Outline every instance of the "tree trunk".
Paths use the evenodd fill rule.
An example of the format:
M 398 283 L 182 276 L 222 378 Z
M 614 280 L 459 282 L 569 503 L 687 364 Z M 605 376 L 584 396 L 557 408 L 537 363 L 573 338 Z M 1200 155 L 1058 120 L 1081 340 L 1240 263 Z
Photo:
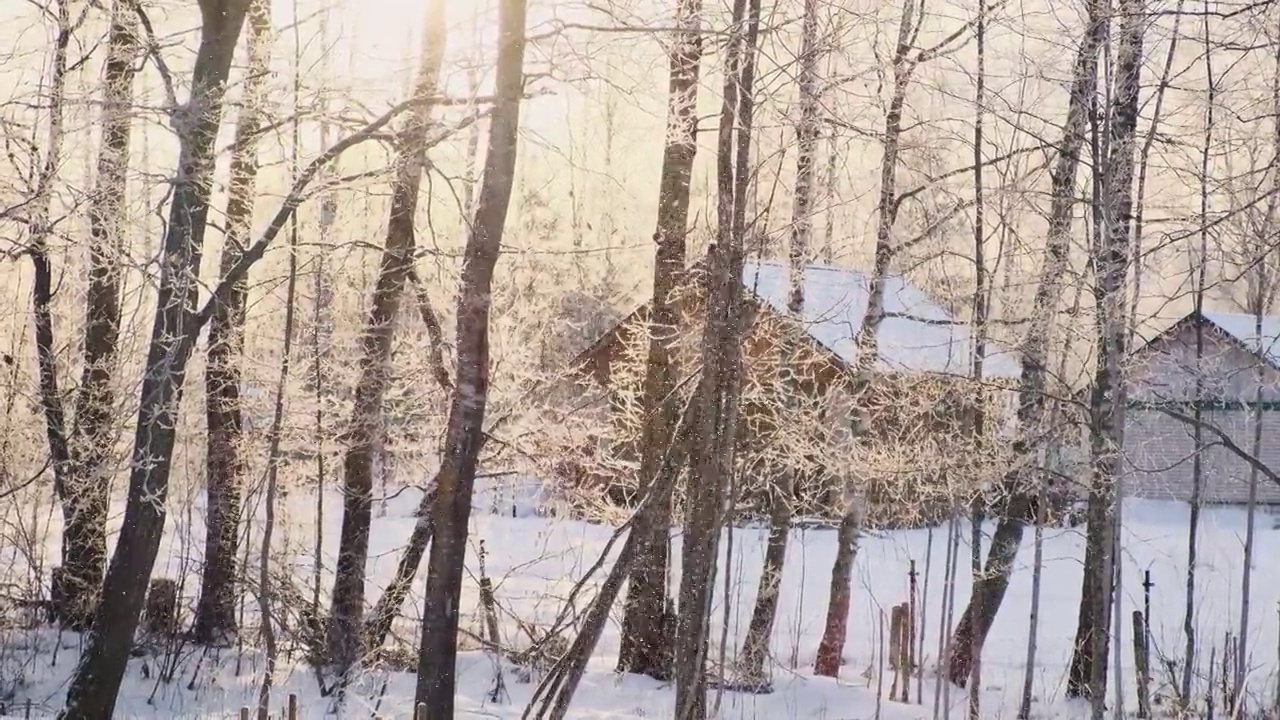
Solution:
M 38 370 L 40 399 L 43 413 L 56 494 L 63 503 L 64 513 L 75 506 L 73 489 L 69 487 L 70 463 L 63 398 L 59 389 L 52 306 L 53 296 L 53 273 L 48 254 L 48 240 L 53 233 L 49 218 L 53 184 L 62 162 L 61 153 L 64 136 L 64 107 L 69 45 L 74 31 L 67 2 L 61 1 L 56 4 L 58 31 L 52 51 L 52 66 L 48 92 L 49 111 L 47 145 L 31 200 L 31 215 L 27 222 L 29 238 L 28 251 L 32 260 L 34 273 L 32 293 L 34 336 Z M 63 587 L 73 584 L 61 577 L 72 569 L 59 572 L 59 596 L 86 595 L 89 591 L 83 587 L 64 594 Z M 73 607 L 67 602 L 63 602 L 64 610 Z
M 165 503 L 175 441 L 177 412 L 185 370 L 194 341 L 189 335 L 198 288 L 198 272 L 208 211 L 217 133 L 221 122 L 223 95 L 238 38 L 248 9 L 249 0 L 201 0 L 201 40 L 192 76 L 190 101 L 174 120 L 179 129 L 180 155 L 162 253 L 157 309 L 142 388 L 127 506 L 119 538 L 104 583 L 103 595 L 112 601 L 99 604 L 85 650 L 71 680 L 63 717 L 69 720 L 94 720 L 111 718 L 143 605 L 147 581 L 155 562 L 165 522 Z
M 126 187 L 131 123 L 137 21 L 131 1 L 123 0 L 114 4 L 104 74 L 102 145 L 98 156 L 96 186 L 89 208 L 91 238 L 82 377 L 77 400 L 76 419 L 69 445 L 70 463 L 63 506 L 64 525 L 62 546 L 65 604 L 58 618 L 76 631 L 89 628 L 105 572 L 107 554 L 106 529 L 111 479 L 109 463 L 114 442 L 115 397 L 113 391 L 120 322 L 120 234 Z
M 380 647 L 384 642 L 394 620 L 401 609 L 434 533 L 434 525 L 432 513 L 436 489 L 439 485 L 440 479 L 438 472 L 421 499 L 415 514 L 417 519 L 394 576 L 375 605 L 373 612 L 365 622 L 366 648 L 371 649 Z M 411 271 L 410 281 L 415 287 L 419 312 L 430 342 L 429 361 L 436 381 L 446 397 L 453 391 L 453 384 L 445 364 L 443 334 L 437 317 L 431 305 L 426 290 L 416 272 Z M 481 439 L 481 451 L 488 434 Z
M 242 449 L 243 415 L 240 397 L 243 381 L 241 368 L 248 285 L 247 276 L 236 281 L 226 301 L 217 304 L 210 326 L 208 354 L 205 376 L 207 437 L 206 450 L 207 514 L 205 557 L 193 631 L 196 641 L 205 645 L 224 642 L 236 631 L 236 583 L 241 511 L 241 480 L 246 469 Z M 253 0 L 248 15 L 248 67 L 242 107 L 236 129 L 225 221 L 226 229 L 220 263 L 220 275 L 226 275 L 242 257 L 251 231 L 258 166 L 258 139 L 263 124 L 271 47 L 270 8 L 265 0 Z
M 978 0 L 975 34 L 977 57 L 974 134 L 974 261 L 975 285 L 972 303 L 972 377 L 978 388 L 982 388 L 986 348 L 986 327 L 989 302 L 988 273 L 985 256 L 985 231 L 984 163 L 983 158 L 986 73 L 985 68 L 986 19 L 987 7 L 986 0 Z M 963 646 L 969 662 L 970 687 L 969 692 L 969 719 L 980 719 L 981 668 L 982 645 L 991 624 L 978 622 L 970 628 L 969 641 Z M 982 525 L 984 513 L 982 495 L 974 497 L 971 532 L 971 581 L 974 588 L 982 586 L 985 578 L 981 557 Z M 980 454 L 985 443 L 986 415 L 982 400 L 975 404 L 973 418 L 974 450 Z M 970 605 L 976 618 L 980 620 L 990 616 L 982 611 L 988 600 L 983 593 L 974 593 Z M 1002 552 L 1012 563 L 1021 541 L 1021 526 L 1014 537 L 1001 538 L 1010 548 Z M 989 590 L 1003 595 L 1004 589 L 993 585 Z M 993 553 L 997 538 L 993 538 Z
M 1032 509 L 1025 495 L 1020 495 L 1015 507 L 1010 507 L 1005 510 L 992 538 L 983 572 L 952 636 L 947 666 L 948 680 L 960 687 L 966 687 L 972 672 L 972 662 L 980 651 L 995 620 L 996 611 L 1002 603 L 1010 581 L 1014 564 L 1024 535 L 1025 519 Z
M 435 530 L 428 561 L 428 580 L 424 603 L 415 703 L 426 705 L 426 720 L 453 719 L 456 681 L 457 637 L 470 512 L 479 451 L 484 441 L 483 424 L 489 388 L 489 328 L 492 282 L 514 184 L 524 72 L 526 0 L 501 0 L 499 14 L 499 44 L 495 78 L 495 100 L 481 185 L 466 246 L 456 316 L 457 372 L 447 427 L 441 472 L 433 510 Z
M 360 370 L 351 421 L 343 439 L 346 449 L 343 461 L 343 517 L 327 639 L 327 659 L 344 673 L 364 653 L 365 574 L 372 517 L 373 454 L 382 431 L 382 402 L 388 385 L 392 335 L 403 291 L 412 270 L 415 239 L 414 223 L 422 174 L 426 161 L 427 132 L 437 90 L 446 41 L 444 0 L 435 0 L 427 5 L 423 52 L 412 95 L 412 109 L 397 139 L 398 154 L 387 234 L 371 308 L 361 342 Z
M 650 342 L 645 376 L 640 479 L 645 486 L 654 486 L 663 480 L 657 476 L 673 439 L 679 402 L 675 390 L 680 371 L 676 356 L 680 320 L 675 297 L 684 270 L 692 168 L 696 151 L 696 112 L 701 54 L 701 0 L 678 0 L 676 24 L 684 31 L 674 36 L 669 54 L 668 133 L 664 147 L 657 223 L 654 238 L 656 244 L 651 314 L 649 320 Z M 638 519 L 631 532 L 639 544 L 636 561 L 628 575 L 618 670 L 648 675 L 660 679 L 669 679 L 672 641 L 667 632 L 668 574 L 671 509 L 670 502 L 653 504 L 651 512 Z
M 797 163 L 792 222 L 788 314 L 798 323 L 803 323 L 805 273 L 812 253 L 813 211 L 819 130 L 818 23 L 818 0 L 805 0 L 802 27 L 799 86 L 800 98 L 800 116 L 797 128 Z M 795 468 L 782 466 L 773 473 L 774 486 L 771 498 L 770 529 L 754 607 L 738 666 L 741 683 L 763 686 L 766 682 L 764 668 L 777 610 L 794 502 Z M 802 398 L 800 358 L 796 340 L 789 335 L 783 341 L 779 385 L 781 400 L 780 412 L 806 402 L 811 398 Z
M 703 720 L 707 716 L 705 667 L 708 654 L 710 617 L 728 482 L 733 471 L 741 377 L 742 298 L 746 203 L 750 181 L 749 167 L 754 105 L 755 61 L 760 20 L 760 0 L 734 0 L 733 29 L 726 61 L 724 93 L 718 136 L 717 179 L 717 241 L 708 251 L 705 287 L 706 313 L 702 336 L 702 370 L 697 396 L 700 407 L 691 464 L 693 474 L 687 490 L 675 646 L 675 717 L 679 720 Z
M 434 534 L 435 527 L 432 514 L 435 492 L 431 490 L 423 496 L 412 533 L 397 567 L 396 575 L 384 591 L 365 623 L 364 628 L 366 648 L 375 649 L 383 645 L 394 621 L 408 595 L 413 580 Z M 440 482 L 437 476 L 435 483 Z
M 1094 720 L 1101 720 L 1105 707 L 1114 557 L 1115 479 L 1119 471 L 1124 437 L 1124 407 L 1126 400 L 1123 371 L 1128 333 L 1126 293 L 1128 276 L 1133 197 L 1135 135 L 1139 103 L 1143 35 L 1146 21 L 1144 0 L 1123 0 L 1118 10 L 1122 22 L 1117 51 L 1115 85 L 1109 110 L 1109 151 L 1100 195 L 1094 201 L 1105 203 L 1103 241 L 1099 245 L 1095 262 L 1099 279 L 1095 299 L 1098 322 L 1098 356 L 1091 397 L 1090 450 L 1091 468 L 1085 562 L 1081 604 L 1073 657 L 1068 680 L 1068 696 L 1090 698 Z
M 997 525 L 996 538 L 1022 539 L 1031 489 L 1027 487 L 1028 469 L 1033 466 L 1044 437 L 1045 400 L 1048 380 L 1047 364 L 1052 332 L 1052 324 L 1067 267 L 1076 197 L 1075 187 L 1090 111 L 1097 85 L 1097 55 L 1106 27 L 1100 2 L 1093 0 L 1088 5 L 1087 25 L 1075 59 L 1066 122 L 1051 176 L 1051 201 L 1044 261 L 1033 303 L 1031 321 L 1022 348 L 1022 370 L 1019 389 L 1018 428 L 1013 447 L 1019 464 L 1004 480 L 1003 510 Z M 993 541 L 986 566 L 951 640 L 948 678 L 963 688 L 971 660 L 960 656 L 978 652 L 1002 604 L 1019 546 Z M 980 618 L 980 633 L 970 634 L 974 615 Z M 970 650 L 971 640 L 978 644 Z

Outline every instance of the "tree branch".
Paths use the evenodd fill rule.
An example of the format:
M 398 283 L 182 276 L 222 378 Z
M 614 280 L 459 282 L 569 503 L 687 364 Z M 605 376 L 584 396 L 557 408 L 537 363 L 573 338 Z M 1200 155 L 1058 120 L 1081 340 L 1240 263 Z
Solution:
M 1223 447 L 1262 474 L 1275 484 L 1280 485 L 1280 476 L 1265 463 L 1255 456 L 1242 448 L 1224 431 L 1215 425 L 1187 414 L 1168 406 L 1162 405 L 1149 404 L 1142 407 L 1154 410 L 1193 427 L 1197 427 L 1217 437 Z

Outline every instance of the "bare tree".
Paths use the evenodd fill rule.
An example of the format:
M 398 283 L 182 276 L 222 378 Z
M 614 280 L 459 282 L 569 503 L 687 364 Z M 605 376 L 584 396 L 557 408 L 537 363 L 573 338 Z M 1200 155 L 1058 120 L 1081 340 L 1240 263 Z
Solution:
M 233 285 L 226 302 L 218 302 L 210 324 L 205 381 L 207 430 L 206 473 L 208 508 L 205 555 L 193 633 L 198 643 L 220 643 L 236 631 L 236 582 L 242 500 L 240 486 L 247 467 L 243 453 L 242 362 L 248 281 L 246 275 Z M 266 0 L 253 0 L 248 13 L 248 69 L 231 161 L 231 174 L 225 218 L 226 229 L 220 262 L 220 274 L 226 275 L 243 256 L 251 228 L 258 168 L 258 141 L 264 124 L 267 86 L 270 71 L 271 35 L 270 6 Z
M 788 312 L 799 322 L 803 317 L 806 267 L 811 259 L 816 166 L 819 135 L 819 91 L 818 3 L 814 0 L 806 0 L 804 4 L 801 37 L 799 88 L 800 115 L 797 126 L 797 159 L 792 221 Z M 742 682 L 759 686 L 765 683 L 764 665 L 776 615 L 794 502 L 795 477 L 792 468 L 778 468 L 772 473 L 775 483 L 770 500 L 770 529 L 753 611 L 738 666 Z M 781 345 L 780 389 L 785 404 L 803 403 L 797 340 L 788 334 Z
M 698 85 L 702 48 L 700 35 L 702 0 L 678 0 L 676 26 L 682 30 L 672 37 L 669 58 L 667 129 L 659 194 L 659 210 L 654 238 L 656 244 L 649 324 L 650 339 L 645 374 L 641 439 L 640 480 L 647 488 L 663 481 L 656 475 L 665 465 L 663 458 L 674 439 L 679 399 L 675 391 L 680 373 L 677 351 L 679 317 L 675 299 L 684 270 L 692 168 L 695 157 Z M 672 639 L 669 634 L 667 575 L 669 562 L 671 511 L 669 498 L 666 503 L 650 503 L 650 511 L 637 518 L 631 532 L 638 543 L 637 560 L 628 575 L 618 670 L 663 678 L 670 677 Z
M 733 30 L 726 58 L 725 80 L 717 143 L 717 232 L 706 262 L 706 314 L 701 341 L 702 368 L 697 393 L 699 408 L 690 463 L 693 480 L 687 489 L 675 649 L 675 716 L 680 720 L 703 720 L 707 717 L 706 672 L 712 599 L 729 483 L 734 467 L 742 376 L 741 339 L 743 335 L 742 279 L 750 171 L 756 61 L 760 23 L 760 0 L 735 0 L 733 7 Z
M 524 64 L 527 0 L 500 0 L 494 110 L 491 117 L 484 170 L 465 251 L 456 316 L 457 372 L 448 418 L 441 471 L 433 509 L 435 531 L 429 555 L 415 702 L 426 705 L 427 720 L 454 718 L 457 640 L 468 529 L 479 452 L 484 439 L 483 424 L 489 389 L 489 330 L 492 281 L 505 227 L 515 175 L 520 109 L 525 77 Z
M 968 38 L 974 22 L 967 22 L 932 45 L 923 48 L 917 45 L 925 15 L 924 3 L 910 0 L 904 4 L 894 46 L 889 100 L 884 114 L 884 129 L 880 135 L 882 151 L 876 212 L 876 236 L 873 266 L 868 279 L 866 310 L 857 333 L 857 360 L 851 381 L 853 401 L 851 424 L 855 442 L 864 441 L 871 429 L 870 399 L 875 388 L 879 330 L 885 318 L 885 281 L 899 255 L 931 236 L 933 232 L 973 205 L 971 200 L 958 201 L 936 218 L 921 235 L 902 241 L 895 241 L 894 231 L 903 203 L 928 190 L 930 182 L 907 190 L 899 185 L 900 158 L 904 143 L 904 114 L 913 77 L 920 66 L 951 52 Z M 847 631 L 853 569 L 864 509 L 857 478 L 850 478 L 845 487 L 842 518 L 837 534 L 837 552 L 833 563 L 825 624 L 814 667 L 815 675 L 838 677 Z
M 1098 193 L 1094 198 L 1102 213 L 1102 240 L 1095 249 L 1093 261 L 1096 273 L 1095 310 L 1098 320 L 1097 355 L 1090 400 L 1090 474 L 1087 539 L 1080 613 L 1068 686 L 1068 695 L 1090 699 L 1093 720 L 1100 720 L 1104 716 L 1114 573 L 1116 497 L 1115 489 L 1123 444 L 1125 391 L 1123 371 L 1128 334 L 1126 293 L 1130 260 L 1136 125 L 1138 116 L 1144 33 L 1147 24 L 1145 0 L 1123 0 L 1116 9 L 1122 19 L 1115 52 L 1115 72 L 1108 115 L 1108 154 Z
M 82 379 L 77 397 L 76 416 L 69 444 L 70 465 L 64 483 L 63 563 L 54 597 L 61 600 L 60 618 L 72 628 L 82 630 L 89 628 L 106 566 L 106 531 L 115 397 L 113 392 L 120 327 L 121 229 L 125 198 L 132 118 L 134 63 L 138 48 L 136 15 L 132 0 L 120 0 L 113 5 L 103 83 L 104 90 L 101 146 L 98 155 L 96 185 L 90 204 L 89 288 L 86 297 Z
M 1018 428 L 1013 448 L 1018 463 L 1002 481 L 999 520 L 991 542 L 982 576 L 954 631 L 947 668 L 950 681 L 963 687 L 969 678 L 972 659 L 980 650 L 1003 602 L 1033 503 L 1031 478 L 1046 431 L 1045 401 L 1048 393 L 1048 365 L 1053 323 L 1067 268 L 1076 198 L 1076 180 L 1090 112 L 1097 88 L 1098 51 L 1106 31 L 1105 8 L 1096 0 L 1088 0 L 1086 25 L 1074 62 L 1066 120 L 1051 174 L 1051 201 L 1043 264 L 1033 302 L 1029 326 L 1023 342 L 1018 411 Z
M 1263 320 L 1274 308 L 1280 288 L 1280 259 L 1273 241 L 1280 201 L 1280 38 L 1272 40 L 1273 51 L 1270 101 L 1274 118 L 1270 136 L 1272 153 L 1266 168 L 1264 182 L 1270 196 L 1257 212 L 1246 213 L 1239 252 L 1229 252 L 1226 260 L 1236 266 L 1244 280 L 1243 310 L 1253 316 L 1258 359 L 1256 364 L 1254 406 L 1252 413 L 1252 433 L 1250 454 L 1260 458 L 1263 438 L 1263 393 L 1266 369 L 1263 328 Z M 1249 711 L 1243 707 L 1250 644 L 1251 608 L 1254 553 L 1256 544 L 1256 519 L 1260 473 L 1256 466 L 1250 466 L 1245 542 L 1243 550 L 1239 630 L 1233 693 L 1236 710 L 1243 715 Z M 1247 196 L 1235 200 L 1253 200 Z
M 427 149 L 430 117 L 435 103 L 446 44 L 444 0 L 434 0 L 427 5 L 423 51 L 410 100 L 412 108 L 397 136 L 398 151 L 386 239 L 367 323 L 361 341 L 360 367 L 351 419 L 343 439 L 346 448 L 343 460 L 343 517 L 327 639 L 327 659 L 344 672 L 363 654 L 365 645 L 364 619 L 366 566 L 372 514 L 373 456 L 383 431 L 382 404 L 389 381 L 389 367 L 393 333 L 403 291 L 412 272 L 415 243 L 414 222 Z
M 104 582 L 103 595 L 112 601 L 99 604 L 87 644 L 68 689 L 65 719 L 80 720 L 112 717 L 142 607 L 147 581 L 155 562 L 164 526 L 166 497 L 176 432 L 175 417 L 193 338 L 187 332 L 194 325 L 198 268 L 208 212 L 217 134 L 221 121 L 223 98 L 234 53 L 250 0 L 199 0 L 202 20 L 200 45 L 192 76 L 190 100 L 173 115 L 180 142 L 179 170 L 174 185 L 160 263 L 161 273 L 154 325 L 140 397 L 140 407 L 124 523 Z

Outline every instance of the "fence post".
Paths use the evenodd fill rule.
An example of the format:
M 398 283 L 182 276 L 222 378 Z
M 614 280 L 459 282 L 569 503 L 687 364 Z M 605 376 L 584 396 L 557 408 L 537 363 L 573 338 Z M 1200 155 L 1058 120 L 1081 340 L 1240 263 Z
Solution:
M 1146 636 L 1146 620 L 1143 612 L 1134 610 L 1132 614 L 1134 651 L 1136 671 L 1138 712 L 1137 717 L 1144 720 L 1150 717 L 1150 673 L 1149 656 L 1147 652 L 1148 640 Z

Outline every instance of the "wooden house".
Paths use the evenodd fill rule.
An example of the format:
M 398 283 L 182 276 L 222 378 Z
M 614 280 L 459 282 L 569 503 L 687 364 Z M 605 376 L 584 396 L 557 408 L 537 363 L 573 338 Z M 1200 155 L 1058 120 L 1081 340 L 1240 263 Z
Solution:
M 739 431 L 740 462 L 749 465 L 743 472 L 764 474 L 777 469 L 776 456 L 809 458 L 812 467 L 830 469 L 830 457 L 851 445 L 849 387 L 857 361 L 857 335 L 866 311 L 868 278 L 864 272 L 820 264 L 807 265 L 803 273 L 805 301 L 801 318 L 787 311 L 791 273 L 787 264 L 748 260 L 742 274 L 748 327 L 744 342 L 744 382 Z M 988 407 L 988 434 L 994 438 L 1013 407 L 1004 390 L 1021 372 L 1017 360 L 1004 349 L 988 343 L 982 383 L 972 380 L 973 332 L 906 279 L 896 275 L 887 279 L 884 320 L 878 335 L 875 390 L 868 402 L 872 435 L 884 461 L 862 479 L 874 506 L 877 496 L 884 505 L 902 505 L 905 493 L 917 509 L 929 490 L 957 483 L 950 474 L 974 457 L 971 428 L 977 407 Z M 578 384 L 601 398 L 596 412 L 633 419 L 632 430 L 615 435 L 634 440 L 649 333 L 647 304 L 636 309 L 581 353 L 574 363 Z M 677 301 L 683 319 L 678 354 L 685 393 L 693 391 L 705 298 L 704 273 L 694 265 Z M 804 512 L 825 515 L 834 507 L 850 467 L 846 463 L 839 473 L 800 473 L 810 479 L 796 490 Z M 783 342 L 789 332 L 796 342 L 800 383 L 819 410 L 809 414 L 777 399 Z M 633 463 L 620 462 L 622 471 L 603 481 L 624 490 L 610 495 L 619 503 L 637 486 Z M 623 459 L 634 456 L 635 448 L 614 445 L 607 451 Z M 792 452 L 768 452 L 785 435 Z M 919 463 L 923 446 L 942 463 Z M 936 497 L 939 510 L 953 498 Z M 990 413 L 993 399 L 1000 412 Z
M 1202 429 L 1201 443 L 1197 448 L 1193 424 L 1187 422 L 1199 404 L 1201 422 L 1226 434 L 1237 447 L 1257 457 L 1268 467 L 1280 472 L 1280 360 L 1280 316 L 1263 316 L 1260 333 L 1255 315 L 1217 312 L 1192 312 L 1133 351 L 1126 372 L 1128 399 L 1125 423 L 1123 492 L 1130 496 L 1188 502 L 1192 499 L 1195 476 L 1193 459 L 1199 450 L 1203 501 L 1210 504 L 1242 504 L 1247 502 L 1254 466 L 1227 448 L 1215 432 Z M 1257 502 L 1270 505 L 1280 504 L 1280 486 L 1257 472 Z M 1256 424 L 1261 423 L 1261 441 L 1255 452 Z

